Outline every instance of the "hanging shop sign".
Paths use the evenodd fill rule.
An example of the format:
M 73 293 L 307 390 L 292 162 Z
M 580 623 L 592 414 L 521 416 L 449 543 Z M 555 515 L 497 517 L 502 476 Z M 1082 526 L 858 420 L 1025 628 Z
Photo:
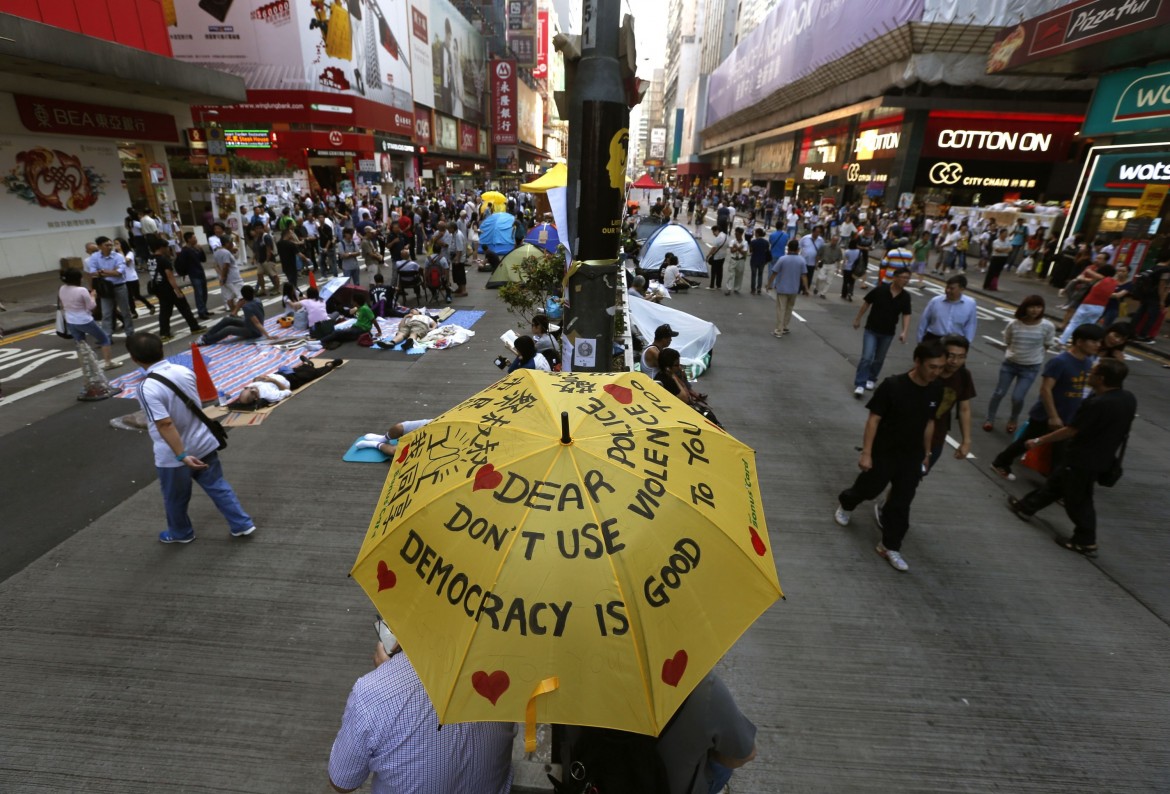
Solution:
M 478 141 L 479 135 L 476 127 L 465 123 L 460 123 L 459 128 L 459 151 L 473 155 L 478 153 Z
M 493 58 L 490 66 L 493 100 L 496 110 L 493 116 L 492 127 L 493 143 L 497 145 L 514 145 L 518 143 L 519 127 L 517 117 L 517 88 L 516 65 L 515 60 Z
M 429 146 L 433 144 L 433 121 L 431 108 L 416 105 L 414 109 L 414 138 L 417 144 Z
M 998 35 L 990 48 L 986 70 L 991 73 L 1015 69 L 1026 64 L 1110 40 L 1136 31 L 1170 23 L 1170 4 L 1162 0 L 1078 0 L 1046 14 L 1026 20 L 1014 27 L 1005 29 Z
M 852 152 L 853 159 L 860 161 L 883 158 L 894 158 L 902 141 L 902 126 L 900 116 L 896 123 L 887 123 L 880 126 L 873 126 L 860 130 L 853 141 Z
M 223 133 L 224 143 L 229 148 L 260 149 L 269 149 L 273 147 L 269 131 L 265 129 L 255 129 L 245 130 L 225 129 Z
M 549 73 L 549 61 L 550 35 L 549 14 L 548 10 L 539 10 L 537 17 L 536 40 L 536 63 L 532 73 L 534 79 L 541 80 L 547 80 Z
M 856 162 L 846 164 L 844 171 L 846 181 L 850 183 L 857 183 L 861 182 L 872 183 L 884 183 L 888 181 L 889 177 L 887 173 L 878 173 L 874 171 L 869 167 Z
M 375 151 L 382 153 L 387 153 L 396 152 L 406 154 L 413 154 L 415 151 L 415 146 L 408 142 L 398 140 L 379 134 L 374 134 L 375 147 Z
M 1170 128 L 1170 64 L 1163 62 L 1156 65 L 1107 74 L 1100 77 L 1082 129 L 1085 136 L 1105 135 Z
M 802 177 L 804 181 L 821 182 L 827 177 L 827 171 L 823 169 L 819 169 L 807 166 L 803 170 Z
M 1141 191 L 1149 184 L 1163 184 L 1170 183 L 1170 154 L 1162 153 L 1154 153 L 1145 155 L 1113 155 L 1099 158 L 1094 167 L 1094 189 Z
M 1081 116 L 1063 116 L 1044 114 L 1008 114 L 932 111 L 927 121 L 922 150 L 923 157 L 958 159 L 981 159 L 1042 161 L 1062 161 L 1067 159 L 1075 137 L 1083 120 Z
M 143 140 L 173 142 L 179 142 L 177 125 L 172 115 L 103 105 L 75 102 L 14 93 L 18 114 L 25 129 L 38 134 L 70 135 L 84 137 L 102 137 L 133 141 Z

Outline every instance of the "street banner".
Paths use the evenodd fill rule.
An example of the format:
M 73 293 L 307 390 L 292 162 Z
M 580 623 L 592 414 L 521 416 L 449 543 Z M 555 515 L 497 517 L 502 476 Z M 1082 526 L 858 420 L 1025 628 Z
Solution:
M 547 80 L 549 76 L 549 64 L 550 34 L 549 14 L 548 10 L 540 10 L 538 14 L 536 36 L 536 64 L 533 70 L 533 78 L 539 80 Z
M 519 127 L 517 121 L 517 82 L 515 61 L 510 59 L 493 58 L 490 65 L 492 99 L 495 109 L 492 121 L 492 131 L 493 145 L 514 145 L 518 143 Z
M 129 197 L 122 183 L 122 169 L 116 144 L 90 140 L 84 141 L 66 138 L 49 139 L 32 137 L 4 136 L 0 138 L 0 170 L 4 189 L 0 194 L 0 236 L 21 236 L 74 230 L 108 234 L 110 227 L 121 227 Z
M 485 52 L 482 36 L 462 14 L 447 0 L 410 0 L 410 47 L 413 58 L 412 84 L 414 101 L 461 120 L 481 125 L 485 117 L 482 102 L 487 81 L 484 70 Z

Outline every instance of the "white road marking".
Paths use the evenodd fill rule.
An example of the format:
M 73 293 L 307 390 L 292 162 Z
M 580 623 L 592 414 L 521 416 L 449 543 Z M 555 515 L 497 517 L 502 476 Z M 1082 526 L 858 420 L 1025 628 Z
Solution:
M 986 335 L 981 336 L 991 344 L 997 347 L 1006 349 L 1006 345 L 1001 339 L 997 339 Z
M 960 445 L 959 441 L 953 438 L 948 434 L 946 437 L 946 443 L 950 445 L 953 448 L 957 450 Z M 975 455 L 969 452 L 966 456 L 966 460 L 970 460 L 977 459 Z
M 794 311 L 792 314 L 792 316 L 802 323 L 806 323 L 808 321 L 799 314 Z

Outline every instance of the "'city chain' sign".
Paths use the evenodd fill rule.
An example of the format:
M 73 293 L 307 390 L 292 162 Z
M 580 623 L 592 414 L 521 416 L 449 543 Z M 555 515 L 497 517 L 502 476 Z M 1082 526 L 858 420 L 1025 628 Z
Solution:
M 1053 137 L 1051 133 L 984 130 L 943 129 L 938 133 L 937 144 L 940 148 L 963 149 L 1001 150 L 1027 152 L 1048 152 Z
M 936 162 L 930 168 L 928 174 L 931 184 L 952 187 L 962 186 L 967 187 L 983 187 L 1031 189 L 1036 187 L 1036 180 L 1006 177 L 990 176 L 973 176 L 964 174 L 964 169 L 961 163 L 953 162 Z

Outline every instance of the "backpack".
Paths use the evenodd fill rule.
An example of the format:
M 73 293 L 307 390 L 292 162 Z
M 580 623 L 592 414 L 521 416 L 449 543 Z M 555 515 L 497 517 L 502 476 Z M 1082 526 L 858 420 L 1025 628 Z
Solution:
M 253 250 L 257 263 L 263 263 L 269 261 L 269 252 L 270 248 L 273 244 L 273 239 L 270 233 L 264 233 L 254 244 Z
M 549 775 L 557 794 L 668 794 L 669 788 L 665 766 L 658 754 L 656 737 L 603 728 L 583 727 L 576 729 L 576 735 L 569 744 L 569 764 L 565 769 L 565 781 L 561 782 Z
M 443 268 L 439 265 L 437 257 L 432 256 L 428 261 L 424 274 L 424 283 L 428 288 L 438 290 L 443 284 Z
M 1140 298 L 1151 298 L 1156 297 L 1158 284 L 1162 277 L 1168 273 L 1170 269 L 1163 267 L 1155 267 L 1143 271 L 1134 278 L 1133 285 L 1133 293 Z

